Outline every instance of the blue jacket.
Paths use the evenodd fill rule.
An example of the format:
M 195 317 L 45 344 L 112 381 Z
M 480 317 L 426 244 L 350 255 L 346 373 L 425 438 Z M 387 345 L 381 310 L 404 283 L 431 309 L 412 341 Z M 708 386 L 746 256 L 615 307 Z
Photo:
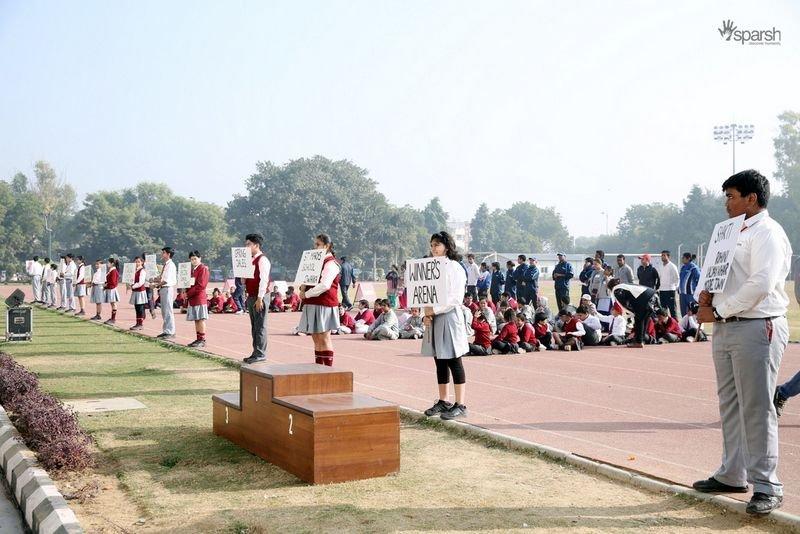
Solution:
M 680 272 L 680 279 L 679 292 L 682 294 L 694 294 L 698 282 L 700 278 L 700 269 L 694 262 L 690 262 L 682 265 Z
M 505 277 L 505 292 L 509 292 L 515 288 L 516 284 L 514 277 L 515 270 L 512 268 L 508 268 Z
M 485 290 L 488 291 L 490 287 L 491 281 L 492 276 L 490 275 L 482 279 L 483 273 L 478 277 L 477 286 L 477 290 L 480 292 Z
M 524 281 L 525 281 L 525 277 L 527 269 L 527 265 L 523 264 L 520 264 L 515 268 L 513 277 L 517 286 L 521 286 Z
M 538 267 L 534 266 L 528 265 L 524 277 L 526 282 L 529 289 L 538 289 L 538 281 L 540 273 Z
M 505 281 L 505 277 L 502 272 L 499 270 L 492 273 L 491 280 L 491 287 L 490 292 L 493 294 L 499 294 L 503 292 L 504 288 Z
M 553 270 L 553 275 L 560 274 L 566 275 L 562 277 L 554 278 L 555 282 L 555 289 L 560 290 L 568 290 L 569 286 L 569 281 L 574 275 L 573 269 L 570 263 L 565 261 L 556 265 Z

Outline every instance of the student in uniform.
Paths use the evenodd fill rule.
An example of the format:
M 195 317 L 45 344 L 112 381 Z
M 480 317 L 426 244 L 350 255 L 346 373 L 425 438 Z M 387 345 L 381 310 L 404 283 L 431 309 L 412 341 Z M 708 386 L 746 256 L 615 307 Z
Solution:
M 26 270 L 27 274 L 31 277 L 32 301 L 34 303 L 42 302 L 42 277 L 45 270 L 39 260 L 39 256 L 33 256 L 32 261 Z
M 682 341 L 686 342 L 703 341 L 707 341 L 707 336 L 700 326 L 696 316 L 699 306 L 698 302 L 692 302 L 687 305 L 686 310 L 680 321 L 680 325 L 683 332 Z
M 157 284 L 159 288 L 159 297 L 161 305 L 162 323 L 162 333 L 155 337 L 161 339 L 175 339 L 175 324 L 173 306 L 176 294 L 177 276 L 177 269 L 173 260 L 174 252 L 171 247 L 164 247 L 161 252 L 164 263 L 161 275 Z
M 442 419 L 453 419 L 467 415 L 467 408 L 464 403 L 466 378 L 461 357 L 469 352 L 467 330 L 460 304 L 466 287 L 466 273 L 460 263 L 461 258 L 451 235 L 444 230 L 431 236 L 430 243 L 431 256 L 451 260 L 441 267 L 447 270 L 447 293 L 443 300 L 446 304 L 424 308 L 426 333 L 423 339 L 421 354 L 434 357 L 436 366 L 439 398 L 433 406 L 424 412 L 428 416 L 440 415 Z M 455 403 L 451 404 L 447 401 L 447 391 L 452 373 L 455 395 Z
M 254 267 L 254 277 L 245 279 L 245 286 L 247 297 L 246 306 L 249 316 L 251 325 L 252 347 L 252 354 L 243 360 L 247 365 L 265 361 L 267 348 L 267 306 L 264 302 L 268 287 L 271 264 L 262 251 L 263 241 L 263 235 L 256 233 L 250 233 L 245 238 L 245 246 L 249 249 Z
M 526 320 L 526 316 L 522 313 L 517 313 L 515 319 L 518 331 L 519 340 L 519 348 L 526 352 L 530 352 L 539 350 L 539 343 L 536 337 L 532 324 Z
M 65 290 L 65 311 L 71 312 L 75 312 L 75 287 L 74 283 L 77 272 L 77 268 L 73 256 L 70 252 L 65 258 L 64 280 Z
M 94 269 L 91 282 L 91 292 L 90 301 L 96 305 L 96 311 L 95 315 L 90 320 L 101 320 L 102 303 L 104 302 L 104 291 L 105 277 L 102 271 L 102 260 L 98 259 L 94 263 Z
M 213 313 L 222 313 L 224 309 L 224 302 L 221 295 L 219 288 L 214 288 L 212 292 L 211 298 L 207 299 L 207 311 Z M 187 297 L 188 300 L 188 294 Z
M 61 254 L 58 266 L 57 290 L 59 299 L 59 305 L 57 310 L 63 310 L 67 309 L 65 305 L 66 303 L 66 295 L 65 280 L 64 276 L 66 265 L 66 256 L 62 255 Z
M 118 269 L 119 265 L 119 261 L 113 258 L 108 258 L 107 271 L 104 285 L 103 302 L 105 303 L 109 303 L 111 307 L 111 318 L 104 322 L 105 324 L 114 325 L 116 321 L 117 305 L 119 298 L 117 288 L 119 280 L 119 273 Z
M 572 310 L 568 308 L 563 308 L 559 314 L 560 319 L 563 323 L 563 332 L 557 333 L 553 333 L 554 343 L 561 349 L 567 351 L 575 350 L 580 351 L 583 346 L 583 337 L 586 332 L 581 321 L 573 314 Z
M 634 315 L 634 324 L 633 341 L 627 345 L 633 348 L 642 348 L 645 340 L 645 330 L 649 328 L 647 321 L 652 318 L 657 307 L 657 294 L 654 289 L 646 286 L 620 283 L 619 279 L 616 278 L 609 281 L 608 286 L 617 302 L 624 308 Z
M 425 329 L 424 322 L 419 308 L 412 308 L 410 311 L 410 315 L 403 324 L 399 335 L 400 339 L 422 339 Z
M 301 303 L 299 296 L 295 291 L 294 286 L 288 286 L 286 295 L 283 301 L 284 311 L 288 311 L 295 312 L 299 311 Z
M 533 327 L 536 338 L 539 343 L 539 350 L 547 350 L 553 348 L 553 336 L 549 320 L 549 315 L 543 312 L 537 312 L 534 317 Z
M 186 346 L 195 348 L 204 347 L 206 344 L 206 321 L 208 318 L 208 309 L 206 303 L 206 290 L 210 273 L 208 267 L 202 263 L 201 253 L 197 250 L 193 250 L 189 255 L 189 259 L 191 263 L 191 277 L 194 281 L 192 285 L 188 288 L 186 293 L 187 299 L 187 321 L 192 321 L 195 323 L 196 339 Z
M 333 243 L 327 234 L 318 234 L 314 242 L 314 248 L 325 250 L 325 254 L 322 271 L 318 283 L 312 287 L 301 285 L 300 290 L 300 298 L 303 304 L 302 313 L 298 327 L 298 331 L 310 334 L 314 343 L 315 363 L 329 366 L 333 365 L 334 354 L 330 331 L 340 328 L 338 311 L 339 297 L 340 266 L 334 255 Z
M 597 315 L 590 314 L 586 308 L 579 307 L 576 311 L 577 318 L 580 320 L 584 328 L 585 333 L 581 340 L 585 346 L 594 346 L 599 344 L 601 337 L 602 329 L 602 325 Z
M 469 344 L 469 355 L 480 356 L 487 356 L 492 354 L 492 337 L 493 333 L 491 327 L 483 310 L 479 310 L 475 314 L 471 324 L 474 334 L 474 342 Z
M 79 316 L 84 316 L 85 314 L 86 283 L 84 257 L 79 255 L 76 259 L 77 265 L 75 280 L 75 296 L 78 302 L 79 311 L 74 315 Z
M 282 295 L 278 289 L 274 289 L 271 294 L 271 298 L 269 310 L 271 312 L 284 312 L 284 303 Z
M 655 325 L 657 342 L 661 344 L 678 342 L 682 339 L 683 332 L 677 320 L 671 316 L 668 310 L 662 308 L 657 311 L 656 316 L 656 321 Z
M 516 321 L 516 314 L 512 309 L 507 309 L 504 313 L 504 323 L 502 328 L 496 337 L 492 340 L 492 354 L 506 354 L 521 353 L 525 351 L 519 347 L 519 336 Z
M 372 310 L 375 318 L 377 320 L 383 312 L 382 301 L 382 300 L 384 300 L 379 298 L 374 301 Z
M 356 325 L 352 315 L 346 310 L 344 304 L 340 304 L 338 308 L 340 325 L 337 330 L 330 332 L 334 335 L 346 334 L 350 334 L 354 332 Z
M 601 317 L 601 321 L 608 323 L 608 334 L 600 340 L 600 345 L 613 346 L 625 344 L 626 334 L 626 329 L 627 321 L 624 315 L 624 311 L 621 305 L 616 301 L 612 308 L 610 316 L 605 316 Z
M 135 269 L 133 281 L 131 285 L 131 294 L 129 303 L 133 305 L 135 310 L 136 323 L 129 330 L 137 331 L 143 329 L 143 322 L 145 318 L 145 308 L 147 304 L 147 298 L 146 287 L 148 283 L 146 271 L 144 267 L 144 260 L 139 256 L 134 258 Z
M 230 293 L 227 290 L 224 294 L 225 302 L 224 301 L 223 312 L 226 313 L 231 313 L 236 314 L 239 310 L 236 301 Z
M 43 303 L 49 308 L 55 308 L 55 286 L 57 282 L 57 265 L 54 263 L 47 263 L 45 266 L 43 278 Z
M 357 302 L 357 313 L 354 318 L 356 326 L 355 327 L 354 333 L 359 334 L 364 334 L 368 331 L 370 326 L 374 323 L 375 319 L 373 311 L 369 306 L 369 300 L 363 299 Z
M 391 306 L 391 302 L 387 299 L 382 299 L 381 305 L 382 307 L 382 312 L 378 319 L 371 325 L 368 331 L 364 336 L 367 340 L 395 340 L 399 338 L 400 331 L 398 318 Z
M 156 307 L 156 296 L 154 291 L 150 284 L 151 280 L 148 280 L 145 291 L 147 296 L 148 302 L 147 302 L 150 313 L 152 319 L 156 319 L 156 315 L 155 311 Z M 146 264 L 146 253 L 142 251 L 141 255 L 142 261 Z

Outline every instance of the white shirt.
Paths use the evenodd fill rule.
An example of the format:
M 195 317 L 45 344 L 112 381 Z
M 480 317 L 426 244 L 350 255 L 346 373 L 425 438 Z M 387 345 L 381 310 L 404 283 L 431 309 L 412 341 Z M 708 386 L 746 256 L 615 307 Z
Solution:
M 447 271 L 447 292 L 443 300 L 444 304 L 433 306 L 433 312 L 437 315 L 446 313 L 450 311 L 461 307 L 465 291 L 465 287 L 467 282 L 467 277 L 460 263 L 454 260 L 449 260 L 445 257 L 442 257 L 442 269 Z
M 696 316 L 687 314 L 681 318 L 680 325 L 683 331 L 691 329 L 697 329 L 699 326 Z
M 95 285 L 100 285 L 102 286 L 105 282 L 105 274 L 104 274 L 102 269 L 96 269 L 93 274 L 92 279 L 92 284 Z
M 665 266 L 662 262 L 655 265 L 657 271 L 659 275 L 660 280 L 659 291 L 675 291 L 678 289 L 680 280 L 679 273 L 676 265 L 669 260 Z
M 163 283 L 163 287 L 175 287 L 177 284 L 177 269 L 172 259 L 170 257 L 164 264 L 163 270 L 161 275 L 161 279 Z
M 77 266 L 76 270 L 75 283 L 77 284 L 83 282 L 85 282 L 84 277 L 85 279 L 85 265 L 81 264 L 80 266 Z
M 56 283 L 58 274 L 57 272 L 58 271 L 48 267 L 46 272 L 44 276 L 45 276 L 46 283 L 50 284 L 54 284 Z
M 42 276 L 44 271 L 44 266 L 43 268 L 42 264 L 37 261 L 33 261 L 33 262 L 30 269 L 28 273 L 31 276 Z
M 72 261 L 65 265 L 63 275 L 65 279 L 74 279 L 77 271 L 77 267 L 74 261 Z
M 597 316 L 591 315 L 587 315 L 586 319 L 581 321 L 599 333 L 602 329 L 602 326 L 600 320 Z
M 600 321 L 607 323 L 609 326 L 609 335 L 616 336 L 625 337 L 626 331 L 626 325 L 627 321 L 625 317 L 621 315 L 619 316 L 610 315 L 601 317 Z
M 268 288 L 269 278 L 271 267 L 271 263 L 263 253 L 259 253 L 257 264 L 258 266 L 260 279 L 258 288 L 257 297 L 263 299 L 266 294 Z
M 747 318 L 761 318 L 782 316 L 786 314 L 790 299 L 784 289 L 786 279 L 790 270 L 792 251 L 790 243 L 783 228 L 765 210 L 744 221 L 744 228 L 740 234 L 724 292 L 715 294 L 713 304 L 718 314 L 724 318 L 735 316 Z
M 467 285 L 472 286 L 477 285 L 477 281 L 480 274 L 480 267 L 476 263 L 472 263 L 466 262 L 467 278 Z
M 328 261 L 324 266 L 322 270 L 320 282 L 305 292 L 306 297 L 314 297 L 322 294 L 329 290 L 335 279 L 341 270 L 337 261 Z M 333 255 L 331 253 L 327 253 L 326 258 Z

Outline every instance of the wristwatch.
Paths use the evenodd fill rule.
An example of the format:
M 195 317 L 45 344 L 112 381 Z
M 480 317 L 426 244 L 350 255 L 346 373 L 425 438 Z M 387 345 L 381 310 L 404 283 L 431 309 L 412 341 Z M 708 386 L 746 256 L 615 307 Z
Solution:
M 717 311 L 715 307 L 713 307 L 712 310 L 716 321 L 723 321 L 724 319 Z

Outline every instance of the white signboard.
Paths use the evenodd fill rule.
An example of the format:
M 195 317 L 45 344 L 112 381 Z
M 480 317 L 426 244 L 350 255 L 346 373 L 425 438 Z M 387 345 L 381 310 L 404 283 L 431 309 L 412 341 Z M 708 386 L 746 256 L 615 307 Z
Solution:
M 312 249 L 303 252 L 298 268 L 294 283 L 296 286 L 303 285 L 315 285 L 319 282 L 323 266 L 324 259 L 327 252 L 325 249 Z
M 447 284 L 448 284 L 446 267 L 450 260 L 440 257 L 432 257 L 414 260 L 408 260 L 406 264 L 405 278 L 408 298 L 408 306 L 412 308 L 418 308 L 437 305 L 447 305 Z
M 146 254 L 144 266 L 146 271 L 146 275 L 147 279 L 157 278 L 159 275 L 157 263 L 156 254 Z
M 84 277 L 83 279 L 86 284 L 88 284 L 91 282 L 93 275 L 93 270 L 91 266 L 85 264 L 84 269 Z
M 188 288 L 194 285 L 194 278 L 191 277 L 191 262 L 184 262 L 182 263 L 178 263 L 177 268 L 177 288 Z
M 720 293 L 724 290 L 730 271 L 738 241 L 745 218 L 744 214 L 737 217 L 726 220 L 717 224 L 712 233 L 704 260 L 700 278 L 695 293 L 695 298 L 699 298 L 699 293 L 703 290 L 713 293 Z
M 26 272 L 30 273 L 34 262 L 33 260 L 26 260 Z M 49 265 L 48 266 L 49 268 Z
M 253 259 L 247 247 L 234 247 L 231 249 L 232 265 L 234 277 L 247 278 L 253 278 L 255 266 L 252 263 Z
M 134 283 L 135 270 L 135 263 L 124 263 L 123 266 L 122 279 L 122 283 L 130 285 Z

